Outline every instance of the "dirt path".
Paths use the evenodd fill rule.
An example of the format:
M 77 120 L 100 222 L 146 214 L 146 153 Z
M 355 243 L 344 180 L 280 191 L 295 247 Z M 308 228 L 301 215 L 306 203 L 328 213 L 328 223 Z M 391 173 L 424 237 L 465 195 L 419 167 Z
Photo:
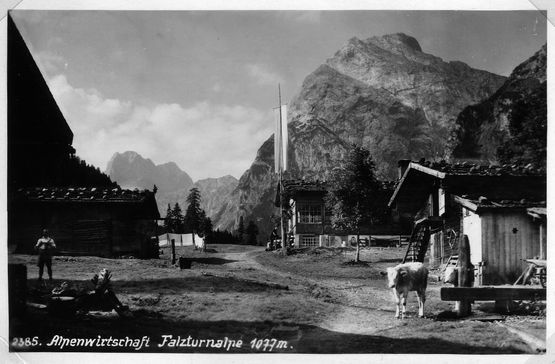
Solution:
M 257 250 L 244 252 L 225 253 L 223 257 L 234 262 L 228 264 L 228 268 L 243 269 L 251 269 L 254 275 L 274 283 L 288 283 L 291 289 L 307 291 L 311 296 L 324 301 L 330 304 L 330 309 L 325 312 L 320 312 L 318 319 L 313 324 L 323 329 L 338 333 L 362 335 L 411 335 L 410 333 L 427 327 L 435 329 L 436 322 L 432 317 L 439 312 L 451 309 L 451 304 L 443 301 L 439 298 L 440 284 L 436 282 L 429 282 L 427 291 L 428 305 L 425 318 L 416 317 L 417 307 L 416 297 L 413 292 L 409 297 L 407 307 L 408 318 L 400 320 L 394 318 L 394 307 L 392 293 L 386 286 L 385 279 L 376 273 L 395 263 L 388 259 L 374 263 L 367 269 L 374 273 L 366 278 L 325 277 L 319 276 L 313 277 L 293 269 L 286 271 L 287 265 L 265 265 L 260 263 L 259 259 L 263 253 Z M 505 332 L 509 336 L 515 335 Z
M 325 279 L 320 278 L 315 279 L 292 272 L 285 272 L 275 267 L 263 265 L 256 260 L 259 251 L 248 251 L 246 252 L 230 252 L 223 254 L 222 258 L 234 261 L 228 264 L 228 268 L 243 269 L 252 269 L 262 272 L 275 283 L 287 282 L 299 289 L 307 290 L 314 296 L 323 298 L 326 302 L 331 303 L 335 306 L 333 310 L 322 315 L 322 320 L 316 324 L 321 328 L 337 332 L 368 335 L 393 328 L 404 324 L 401 320 L 394 319 L 394 307 L 390 293 L 383 284 L 384 288 L 372 287 L 362 279 L 344 281 L 331 278 Z M 415 309 L 416 298 L 411 296 L 409 307 Z M 371 301 L 364 298 L 372 297 Z

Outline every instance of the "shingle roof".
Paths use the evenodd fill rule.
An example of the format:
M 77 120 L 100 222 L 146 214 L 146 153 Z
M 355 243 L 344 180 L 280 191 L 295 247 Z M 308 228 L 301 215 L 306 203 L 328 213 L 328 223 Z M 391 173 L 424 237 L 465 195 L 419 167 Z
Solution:
M 532 207 L 527 209 L 527 213 L 531 216 L 535 218 L 545 220 L 547 217 L 547 211 L 546 207 Z
M 488 199 L 486 196 L 473 196 L 463 195 L 461 196 L 456 196 L 456 200 L 472 210 L 476 211 L 481 210 L 513 209 L 518 209 L 543 208 L 545 211 L 546 201 L 535 201 L 526 199 L 514 200 L 505 199 L 501 200 Z
M 508 200 L 519 201 L 523 198 L 536 201 L 546 200 L 546 174 L 544 169 L 537 168 L 530 164 L 524 166 L 520 165 L 507 165 L 489 166 L 474 164 L 466 162 L 450 164 L 444 161 L 436 162 L 421 160 L 417 162 L 410 161 L 403 175 L 399 180 L 389 202 L 390 207 L 398 200 L 403 200 L 404 208 L 411 210 L 418 209 L 430 192 L 430 188 L 439 180 L 443 188 L 448 190 L 450 194 L 485 196 L 492 200 Z
M 295 180 L 284 180 L 283 183 L 284 190 L 287 192 L 326 192 L 329 186 L 329 185 L 326 181 L 314 180 L 301 180 L 297 179 Z M 383 189 L 387 191 L 393 191 L 396 185 L 396 181 L 380 181 Z
M 525 165 L 512 164 L 496 165 L 482 165 L 465 162 L 450 164 L 443 160 L 439 162 L 434 162 L 423 160 L 416 162 L 410 162 L 413 164 L 417 164 L 450 175 L 464 175 L 487 176 L 502 176 L 506 175 L 513 176 L 544 175 L 547 173 L 544 169 L 535 167 L 531 164 Z
M 87 188 L 83 187 L 77 188 L 45 188 L 37 187 L 35 188 L 21 188 L 17 190 L 18 197 L 22 197 L 28 200 L 39 201 L 52 201 L 97 202 L 141 202 L 153 196 L 153 192 L 146 190 L 128 190 L 117 188 L 110 189 L 96 188 Z
M 289 192 L 327 192 L 327 184 L 325 181 L 315 180 L 312 181 L 308 180 L 301 180 L 297 179 L 295 180 L 284 180 L 283 185 L 284 191 Z

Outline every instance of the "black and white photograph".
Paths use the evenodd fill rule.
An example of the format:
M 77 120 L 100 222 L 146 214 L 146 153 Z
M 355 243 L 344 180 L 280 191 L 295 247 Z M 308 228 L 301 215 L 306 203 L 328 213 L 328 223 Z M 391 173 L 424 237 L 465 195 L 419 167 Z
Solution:
M 221 358 L 219 354 L 246 354 L 245 361 L 268 354 L 312 354 L 458 354 L 474 361 L 481 354 L 509 355 L 535 362 L 549 355 L 548 290 L 548 114 L 547 59 L 551 12 L 525 1 L 512 8 L 409 8 L 335 7 L 322 9 L 269 7 L 203 8 L 131 9 L 15 6 L 7 10 L 0 24 L 5 34 L 5 191 L 5 283 L 1 289 L 7 300 L 5 350 L 14 363 L 32 353 L 110 353 L 203 354 L 206 362 Z M 326 355 L 320 361 L 341 357 Z

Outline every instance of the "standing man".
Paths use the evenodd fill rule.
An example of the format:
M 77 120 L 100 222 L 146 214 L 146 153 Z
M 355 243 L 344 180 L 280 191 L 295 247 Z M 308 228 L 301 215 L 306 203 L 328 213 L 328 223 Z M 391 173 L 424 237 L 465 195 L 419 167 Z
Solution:
M 47 228 L 42 230 L 42 236 L 38 240 L 35 246 L 35 250 L 37 250 L 39 255 L 38 259 L 39 275 L 39 281 L 42 280 L 44 265 L 46 265 L 49 277 L 49 280 L 52 280 L 52 257 L 54 250 L 56 247 L 54 240 L 49 236 Z

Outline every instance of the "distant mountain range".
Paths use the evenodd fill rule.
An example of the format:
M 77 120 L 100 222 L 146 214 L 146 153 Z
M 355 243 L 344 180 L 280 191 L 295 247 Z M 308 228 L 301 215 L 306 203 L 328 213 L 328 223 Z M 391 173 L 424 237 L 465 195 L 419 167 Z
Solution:
M 192 187 L 193 181 L 189 175 L 183 171 L 173 162 L 169 162 L 164 164 L 156 165 L 149 159 L 146 159 L 137 153 L 132 151 L 127 151 L 123 153 L 115 153 L 109 161 L 106 168 L 106 173 L 123 188 L 129 188 L 152 189 L 155 183 L 161 192 L 169 192 L 181 189 L 188 189 Z
M 333 168 L 344 159 L 351 144 L 356 143 L 369 149 L 375 161 L 378 175 L 383 179 L 395 179 L 398 159 L 459 159 L 498 162 L 524 161 L 545 158 L 545 138 L 547 121 L 545 68 L 546 47 L 515 69 L 509 78 L 472 68 L 461 62 L 445 62 L 441 58 L 425 53 L 413 37 L 400 33 L 365 39 L 352 38 L 343 47 L 305 78 L 301 88 L 289 104 L 289 167 L 286 178 L 328 179 Z M 238 180 L 230 176 L 196 182 L 204 196 L 204 205 L 216 228 L 235 230 L 241 215 L 245 221 L 255 220 L 263 236 L 271 231 L 273 215 L 279 213 L 273 204 L 276 191 L 277 177 L 273 170 L 273 135 L 260 146 L 251 167 Z M 169 201 L 183 202 L 193 181 L 173 163 L 157 166 L 132 152 L 114 155 L 106 170 L 113 180 L 124 186 L 132 185 L 144 188 L 160 187 L 157 198 L 163 215 Z
M 178 167 L 176 163 L 172 162 L 156 165 L 149 159 L 144 158 L 136 152 L 127 151 L 123 153 L 115 153 L 107 164 L 106 173 L 123 188 L 135 188 L 152 190 L 155 184 L 158 189 L 156 198 L 160 214 L 165 217 L 168 204 L 174 205 L 177 201 L 184 211 L 187 205 L 186 198 L 191 187 L 197 187 L 201 193 L 201 206 L 206 212 L 209 217 L 217 216 L 219 212 L 226 203 L 226 199 L 239 183 L 236 178 L 230 175 L 218 178 L 208 178 L 194 182 L 189 175 Z

